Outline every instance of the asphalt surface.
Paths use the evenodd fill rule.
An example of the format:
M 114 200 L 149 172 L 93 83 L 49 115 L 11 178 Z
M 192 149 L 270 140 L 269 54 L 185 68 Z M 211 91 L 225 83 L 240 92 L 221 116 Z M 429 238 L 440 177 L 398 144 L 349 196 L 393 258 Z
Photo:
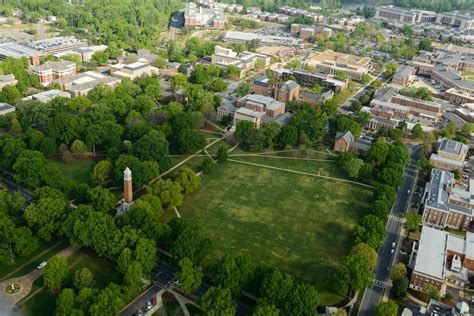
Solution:
M 366 288 L 358 313 L 359 316 L 367 316 L 375 314 L 375 310 L 381 301 L 383 295 L 387 285 L 391 268 L 395 254 L 391 254 L 392 248 L 392 243 L 397 243 L 395 248 L 398 252 L 399 248 L 398 243 L 402 226 L 401 219 L 395 216 L 400 213 L 404 213 L 409 210 L 410 206 L 411 196 L 413 193 L 417 175 L 416 166 L 417 161 L 421 158 L 421 149 L 420 145 L 409 147 L 411 159 L 410 163 L 405 170 L 403 185 L 399 189 L 397 193 L 397 199 L 391 211 L 386 228 L 386 236 L 384 241 L 378 252 L 378 258 L 376 266 L 374 270 L 374 284 L 370 287 Z
M 120 316 L 129 316 L 137 313 L 140 308 L 143 310 L 146 306 L 148 301 L 162 289 L 165 288 L 171 288 L 175 286 L 174 282 L 177 278 L 173 275 L 179 270 L 177 268 L 163 261 L 158 261 L 157 267 L 153 269 L 151 273 L 153 278 L 153 285 L 145 292 L 137 298 L 132 303 L 119 313 Z M 208 283 L 203 282 L 198 290 L 197 290 L 187 297 L 196 302 L 210 287 Z M 236 315 L 240 316 L 249 315 L 250 307 L 245 303 L 238 301 L 237 304 L 237 310 Z
M 19 192 L 24 196 L 26 203 L 30 203 L 33 198 L 31 193 L 26 190 L 22 187 L 11 181 L 4 178 L 0 178 L 0 182 L 4 183 L 6 186 L 10 194 L 12 194 L 15 192 Z

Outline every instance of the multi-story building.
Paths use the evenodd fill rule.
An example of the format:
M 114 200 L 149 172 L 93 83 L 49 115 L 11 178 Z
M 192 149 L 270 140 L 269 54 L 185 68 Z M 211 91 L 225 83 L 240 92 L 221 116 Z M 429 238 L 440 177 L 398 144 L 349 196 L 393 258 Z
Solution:
M 35 66 L 40 64 L 40 60 L 41 52 L 31 48 L 24 45 L 13 42 L 8 42 L 0 44 L 0 60 L 4 60 L 5 58 L 10 57 L 15 58 L 15 59 L 24 57 L 28 59 L 30 65 Z
M 474 94 L 468 93 L 458 90 L 454 88 L 451 88 L 446 91 L 445 91 L 444 95 L 445 99 L 454 104 L 459 105 L 469 103 L 474 103 Z
M 6 115 L 6 114 L 10 113 L 15 112 L 16 108 L 13 106 L 9 104 L 0 102 L 0 116 Z
M 55 89 L 44 91 L 43 91 L 39 93 L 28 96 L 22 99 L 24 101 L 37 101 L 42 103 L 46 103 L 57 97 L 62 97 L 69 98 L 72 96 L 67 92 Z
M 246 76 L 248 72 L 256 68 L 266 68 L 270 66 L 271 60 L 271 56 L 263 54 L 261 54 L 245 51 L 239 54 L 230 49 L 219 46 L 216 46 L 214 54 L 211 59 L 214 64 L 221 67 L 226 68 L 230 65 L 236 66 L 240 71 L 239 77 L 242 78 Z
M 426 184 L 422 200 L 424 204 L 422 220 L 423 225 L 441 229 L 447 227 L 466 230 L 471 222 L 473 218 L 474 200 L 471 198 L 474 193 L 474 184 L 472 179 L 467 190 L 461 187 L 456 186 L 454 174 L 434 167 L 431 172 L 431 177 L 430 182 Z
M 392 5 L 386 6 L 380 6 L 376 8 L 374 19 L 384 20 L 390 22 L 397 22 L 405 24 L 414 24 L 420 20 L 421 20 L 421 15 L 419 16 L 414 12 L 408 9 L 399 8 Z
M 13 74 L 10 74 L 6 75 L 0 75 L 0 90 L 1 90 L 5 87 L 9 86 L 13 86 L 17 84 L 18 82 Z
M 437 154 L 432 154 L 430 158 L 431 161 L 435 167 L 447 171 L 457 170 L 461 171 L 464 165 L 465 160 L 469 149 L 469 146 L 460 142 L 455 141 L 444 138 L 439 140 L 439 144 Z
M 98 85 L 101 84 L 112 88 L 118 85 L 121 81 L 121 79 L 109 76 L 106 76 L 94 71 L 88 71 L 86 72 L 77 74 L 77 75 L 61 78 L 54 81 L 54 82 L 59 84 L 62 90 L 67 91 L 71 94 L 72 97 L 83 96 L 87 95 L 88 93 Z
M 474 29 L 474 14 L 471 12 L 462 13 L 457 11 L 451 12 L 438 13 L 437 20 L 436 18 L 436 23 L 441 24 L 447 25 L 461 29 Z
M 221 105 L 217 110 L 217 119 L 221 121 L 224 117 L 229 116 L 233 118 L 234 126 L 243 120 L 250 121 L 256 124 L 257 129 L 262 124 L 268 122 L 276 122 L 280 124 L 287 124 L 289 120 L 290 114 L 285 111 L 285 103 L 276 100 L 270 97 L 256 94 L 249 94 L 236 101 L 236 107 L 232 106 L 227 106 Z
M 159 69 L 148 64 L 140 62 L 136 62 L 131 64 L 123 64 L 121 63 L 110 65 L 110 72 L 112 76 L 120 78 L 127 78 L 131 80 L 145 76 L 153 76 L 159 74 Z
M 394 74 L 392 78 L 392 83 L 403 86 L 407 86 L 408 85 L 414 80 L 416 71 L 414 67 L 402 65 L 399 68 Z
M 459 72 L 455 70 L 451 70 L 443 66 L 439 65 L 434 67 L 431 72 L 431 78 L 440 84 L 447 88 L 456 88 L 456 89 L 467 93 L 474 94 L 474 84 L 467 80 L 462 78 Z
M 282 68 L 276 67 L 271 69 L 272 71 L 272 75 L 276 78 L 286 80 L 290 80 L 290 78 L 295 78 L 296 82 L 303 87 L 307 88 L 311 88 L 317 84 L 326 90 L 330 89 L 336 92 L 344 91 L 347 87 L 347 81 L 343 81 L 334 79 L 332 75 L 325 74 L 319 73 L 314 73 L 306 71 L 302 69 L 294 70 L 293 71 Z
M 300 39 L 295 39 L 297 38 L 287 36 L 267 35 L 247 32 L 233 31 L 227 31 L 224 36 L 223 40 L 226 42 L 235 43 L 245 43 L 254 40 L 258 40 L 261 45 L 267 45 L 290 46 L 298 46 L 302 43 Z
M 425 226 L 423 226 L 419 242 L 414 244 L 410 260 L 413 270 L 410 281 L 410 288 L 420 291 L 425 291 L 427 285 L 433 285 L 439 290 L 441 295 L 445 295 L 447 287 L 451 287 L 457 289 L 463 289 L 470 284 L 470 276 L 474 270 L 474 234 L 470 232 L 466 232 L 466 237 L 464 238 L 450 234 L 448 232 Z
M 74 49 L 87 46 L 87 42 L 84 40 L 79 40 L 73 37 L 54 37 L 56 38 L 51 38 L 34 41 L 27 44 L 30 48 L 39 51 L 43 55 L 55 54 L 55 53 L 73 50 Z
M 184 13 L 184 18 L 185 22 L 184 26 L 188 28 L 194 28 L 198 27 L 209 26 L 216 29 L 224 29 L 226 20 L 225 17 L 224 10 L 221 6 L 216 3 L 211 4 L 208 6 L 204 6 L 198 3 L 197 5 L 191 2 L 186 5 Z
M 46 61 L 43 65 L 32 67 L 31 66 L 30 71 L 38 77 L 39 83 L 45 86 L 49 85 L 53 81 L 64 77 L 71 76 L 76 74 L 76 65 L 74 62 L 66 61 Z
M 346 73 L 348 77 L 354 80 L 361 81 L 364 74 L 368 74 L 369 70 L 369 64 L 371 59 L 367 57 L 361 57 L 353 55 L 326 50 L 326 51 L 311 54 L 305 63 L 305 65 L 316 68 L 320 72 L 333 75 L 338 71 L 342 71 Z
M 290 34 L 293 36 L 298 36 L 303 40 L 305 40 L 312 37 L 316 34 L 323 33 L 327 36 L 329 36 L 332 34 L 332 30 L 329 28 L 323 26 L 315 25 L 311 25 L 298 24 L 294 23 L 293 25 L 292 23 L 290 30 Z
M 257 94 L 268 96 L 272 97 L 278 101 L 283 102 L 287 104 L 290 101 L 296 101 L 299 97 L 300 89 L 300 85 L 293 81 L 289 80 L 283 83 L 273 84 L 270 81 L 265 75 L 254 80 L 252 84 L 253 91 Z

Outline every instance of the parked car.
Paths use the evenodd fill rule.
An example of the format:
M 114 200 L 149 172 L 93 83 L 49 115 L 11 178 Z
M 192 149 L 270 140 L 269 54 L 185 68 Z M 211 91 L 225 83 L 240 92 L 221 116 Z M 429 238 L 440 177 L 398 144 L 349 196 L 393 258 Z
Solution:
M 155 306 L 157 304 L 157 300 L 155 296 L 150 299 L 152 300 L 150 300 L 152 305 Z
M 395 242 L 392 242 L 392 248 L 395 248 L 396 244 Z
M 152 305 L 150 301 L 148 301 L 147 304 L 147 310 L 150 310 L 152 307 Z
M 395 251 L 394 249 L 391 249 L 391 254 L 393 255 Z
M 47 264 L 47 262 L 45 261 L 41 262 L 37 267 L 37 269 L 43 269 Z

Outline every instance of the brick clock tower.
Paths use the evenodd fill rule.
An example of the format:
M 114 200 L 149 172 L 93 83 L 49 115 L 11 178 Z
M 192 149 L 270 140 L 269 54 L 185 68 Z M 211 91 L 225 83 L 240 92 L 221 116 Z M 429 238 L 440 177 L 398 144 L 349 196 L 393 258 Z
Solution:
M 132 178 L 132 174 L 131 170 L 127 167 L 124 171 L 124 202 L 127 204 L 131 204 L 133 201 L 133 193 Z

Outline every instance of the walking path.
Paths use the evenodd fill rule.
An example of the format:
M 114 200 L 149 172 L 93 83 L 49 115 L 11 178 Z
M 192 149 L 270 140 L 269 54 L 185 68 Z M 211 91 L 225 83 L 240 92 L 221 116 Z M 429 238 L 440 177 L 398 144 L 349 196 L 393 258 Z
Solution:
M 343 179 L 326 176 L 304 172 L 298 171 L 282 168 L 271 166 L 260 164 L 248 162 L 237 160 L 232 159 L 228 159 L 228 161 L 244 164 L 270 169 L 289 172 L 292 173 L 310 176 L 314 177 L 318 177 L 332 180 L 354 184 L 373 189 L 376 187 L 373 187 L 373 186 L 350 180 Z
M 14 278 L 3 281 L 0 284 L 0 315 L 9 314 L 11 311 L 19 301 L 26 297 L 30 292 L 34 281 L 41 277 L 43 270 L 35 269 L 35 270 L 22 277 Z M 70 256 L 76 252 L 80 247 L 78 246 L 70 246 L 57 254 L 56 256 L 61 256 L 66 258 Z M 12 284 L 20 284 L 20 289 L 17 293 L 13 294 L 6 294 L 6 288 Z
M 15 269 L 6 275 L 1 278 L 1 282 L 2 281 L 6 279 L 20 270 L 26 266 L 37 260 L 43 256 L 54 248 L 59 245 L 61 241 L 59 241 L 53 245 L 49 248 L 40 253 L 25 263 Z

